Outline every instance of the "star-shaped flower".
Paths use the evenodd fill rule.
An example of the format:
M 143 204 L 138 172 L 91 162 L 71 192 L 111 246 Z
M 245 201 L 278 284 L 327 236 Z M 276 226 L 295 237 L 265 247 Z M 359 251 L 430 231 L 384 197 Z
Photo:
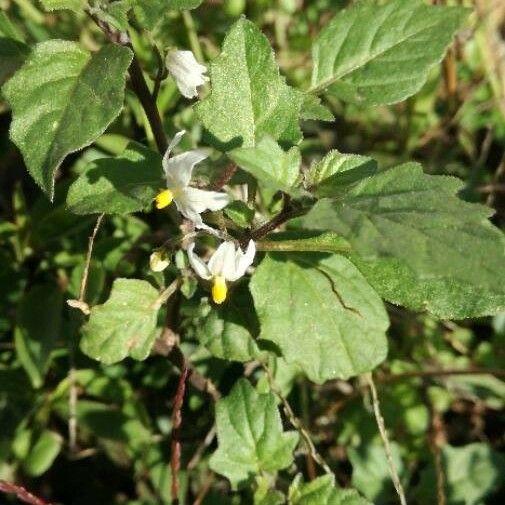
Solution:
M 188 248 L 188 256 L 190 264 L 198 276 L 206 280 L 212 280 L 212 297 L 215 303 L 220 304 L 226 299 L 228 289 L 226 283 L 235 281 L 244 275 L 247 269 L 252 263 L 254 259 L 256 251 L 255 243 L 250 239 L 245 253 L 231 241 L 226 241 L 222 242 L 213 254 L 207 264 L 193 252 L 195 245 L 194 241 Z
M 206 210 L 216 211 L 225 207 L 229 201 L 228 196 L 224 193 L 202 190 L 189 186 L 193 169 L 195 165 L 209 156 L 204 150 L 191 150 L 172 157 L 170 155 L 172 150 L 179 142 L 185 132 L 184 130 L 177 133 L 169 145 L 162 162 L 168 187 L 157 195 L 155 200 L 157 209 L 162 209 L 174 201 L 179 212 L 194 223 L 197 228 L 208 228 L 202 221 L 200 214 Z

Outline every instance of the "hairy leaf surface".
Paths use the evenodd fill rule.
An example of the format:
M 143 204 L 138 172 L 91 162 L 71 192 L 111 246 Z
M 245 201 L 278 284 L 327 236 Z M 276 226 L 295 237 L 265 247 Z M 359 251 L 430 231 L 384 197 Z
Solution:
M 385 358 L 387 351 L 385 332 L 390 324 L 381 299 L 351 262 L 342 256 L 304 255 L 268 255 L 256 270 L 251 282 L 251 289 L 261 326 L 260 338 L 271 341 L 278 345 L 286 361 L 298 364 L 311 380 L 320 383 L 333 378 L 348 378 L 371 370 Z
M 218 402 L 216 406 L 216 416 L 218 443 L 218 448 L 211 458 L 210 465 L 213 470 L 227 477 L 234 487 L 247 483 L 254 476 L 262 472 L 272 472 L 285 468 L 293 462 L 293 451 L 298 441 L 298 432 L 283 432 L 281 420 L 277 406 L 275 397 L 272 393 L 264 394 L 258 394 L 246 379 L 240 379 L 235 385 L 229 395 Z
M 5 85 L 3 91 L 14 112 L 10 131 L 12 139 L 21 151 L 30 174 L 52 200 L 54 193 L 54 179 L 58 168 L 65 156 L 88 145 L 100 136 L 121 111 L 124 96 L 125 74 L 132 58 L 132 53 L 128 48 L 116 45 L 106 45 L 92 55 L 73 42 L 52 40 L 36 45 L 27 61 Z
M 403 100 L 417 92 L 425 82 L 429 70 L 442 59 L 446 48 L 468 14 L 468 10 L 458 7 L 430 6 L 419 0 L 392 0 L 380 6 L 374 3 L 360 2 L 340 12 L 320 33 L 313 46 L 313 70 L 311 91 L 317 93 L 326 91 L 344 100 L 366 105 L 390 104 Z

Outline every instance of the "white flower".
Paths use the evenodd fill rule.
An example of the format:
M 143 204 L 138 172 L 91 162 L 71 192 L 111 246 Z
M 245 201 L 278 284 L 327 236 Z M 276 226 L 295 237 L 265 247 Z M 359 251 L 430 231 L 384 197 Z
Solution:
M 179 212 L 194 223 L 197 228 L 209 228 L 202 221 L 200 214 L 206 210 L 216 211 L 225 207 L 229 201 L 228 196 L 224 193 L 203 190 L 195 188 L 189 186 L 193 168 L 196 164 L 207 158 L 208 154 L 201 150 L 192 150 L 170 157 L 171 151 L 179 142 L 185 132 L 184 130 L 177 133 L 169 145 L 162 162 L 167 184 L 167 189 L 160 192 L 155 199 L 157 209 L 162 209 L 174 201 Z
M 203 65 L 199 64 L 196 60 L 192 52 L 187 50 L 172 50 L 167 54 L 166 61 L 167 69 L 174 79 L 181 94 L 187 98 L 192 98 L 198 96 L 196 88 L 209 80 L 205 73 L 208 69 Z
M 245 253 L 231 241 L 226 241 L 220 244 L 220 245 L 211 257 L 207 264 L 193 252 L 195 245 L 194 241 L 188 248 L 188 256 L 190 264 L 199 277 L 208 280 L 212 280 L 212 297 L 215 303 L 220 304 L 226 299 L 227 293 L 227 288 L 226 281 L 231 282 L 235 281 L 244 275 L 247 269 L 253 262 L 256 251 L 255 242 L 250 240 Z

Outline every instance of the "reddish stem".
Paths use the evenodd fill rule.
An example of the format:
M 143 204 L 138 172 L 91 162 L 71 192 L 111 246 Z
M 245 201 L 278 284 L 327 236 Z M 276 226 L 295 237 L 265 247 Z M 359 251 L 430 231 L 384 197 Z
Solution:
M 26 503 L 30 505 L 50 505 L 50 504 L 35 496 L 22 487 L 2 480 L 0 480 L 0 492 L 8 494 L 13 494 L 17 496 L 21 500 Z
M 184 364 L 182 368 L 175 397 L 172 418 L 171 458 L 170 467 L 171 465 L 172 478 L 171 493 L 173 505 L 179 505 L 179 485 L 178 474 L 181 464 L 181 454 L 180 431 L 182 423 L 182 408 L 186 386 L 186 381 L 191 370 Z

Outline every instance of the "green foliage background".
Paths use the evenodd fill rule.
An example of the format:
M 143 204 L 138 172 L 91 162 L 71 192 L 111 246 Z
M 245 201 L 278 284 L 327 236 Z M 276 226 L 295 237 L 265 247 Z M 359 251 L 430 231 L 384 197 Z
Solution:
M 151 210 L 151 201 L 162 184 L 154 135 L 132 88 L 125 85 L 132 50 L 108 44 L 79 0 L 0 0 L 0 153 L 0 480 L 20 483 L 51 502 L 69 505 L 170 505 L 170 445 L 173 403 L 180 373 L 161 345 L 147 357 L 167 318 L 182 339 L 180 347 L 197 372 L 210 380 L 224 398 L 219 401 L 189 383 L 183 407 L 180 503 L 325 505 L 397 502 L 363 374 L 373 368 L 393 455 L 410 504 L 441 503 L 436 491 L 442 467 L 446 504 L 501 504 L 505 498 L 505 382 L 505 311 L 503 244 L 505 217 L 505 70 L 495 56 L 505 49 L 500 8 L 487 12 L 488 2 L 450 1 L 444 16 L 435 15 L 425 2 L 379 2 L 365 14 L 367 22 L 356 25 L 352 10 L 332 22 L 333 15 L 357 2 L 341 0 L 152 0 L 95 2 L 96 14 L 119 30 L 128 29 L 132 44 L 150 86 L 159 70 L 155 48 L 189 48 L 210 67 L 211 84 L 197 105 L 181 97 L 172 79 L 163 79 L 157 103 L 168 138 L 186 128 L 183 148 L 213 146 L 211 158 L 196 171 L 200 186 L 215 184 L 231 159 L 240 166 L 231 183 L 255 185 L 259 181 L 257 212 L 237 201 L 215 218 L 243 230 L 277 214 L 282 208 L 279 189 L 304 203 L 299 174 L 303 168 L 310 191 L 320 199 L 308 214 L 290 221 L 287 230 L 269 239 L 252 280 L 237 284 L 228 303 L 216 309 L 191 274 L 181 251 L 164 274 L 149 270 L 149 254 L 178 231 L 166 214 Z M 271 390 L 262 363 L 266 365 L 335 477 L 323 476 Z M 388 58 L 372 58 L 363 51 L 336 51 L 337 41 L 346 32 L 355 44 L 367 39 L 372 24 L 381 24 L 377 43 L 405 62 L 399 70 Z M 78 298 L 89 236 L 100 212 L 107 212 L 95 241 L 86 297 L 89 306 L 99 305 L 89 319 L 64 301 Z M 166 306 L 153 308 L 160 288 L 182 274 L 180 291 Z M 34 116 L 33 108 L 52 81 L 53 115 Z M 401 16 L 409 13 L 414 21 L 400 35 L 410 46 L 390 43 Z M 73 392 L 77 393 L 75 448 L 69 439 Z M 94 92 L 108 97 L 93 113 L 83 106 Z M 322 100 L 299 91 L 327 87 Z M 417 248 L 419 236 L 428 237 L 426 251 Z M 297 253 L 278 252 L 296 241 Z M 392 89 L 381 85 L 387 79 L 398 80 Z M 12 76 L 26 60 L 36 62 Z M 451 50 L 441 63 L 439 57 L 449 43 Z M 0 495 L 0 503 L 15 503 L 15 499 Z M 48 81 L 40 83 L 35 76 L 47 73 Z M 72 59 L 71 71 L 58 63 Z M 217 418 L 219 447 L 213 435 Z

